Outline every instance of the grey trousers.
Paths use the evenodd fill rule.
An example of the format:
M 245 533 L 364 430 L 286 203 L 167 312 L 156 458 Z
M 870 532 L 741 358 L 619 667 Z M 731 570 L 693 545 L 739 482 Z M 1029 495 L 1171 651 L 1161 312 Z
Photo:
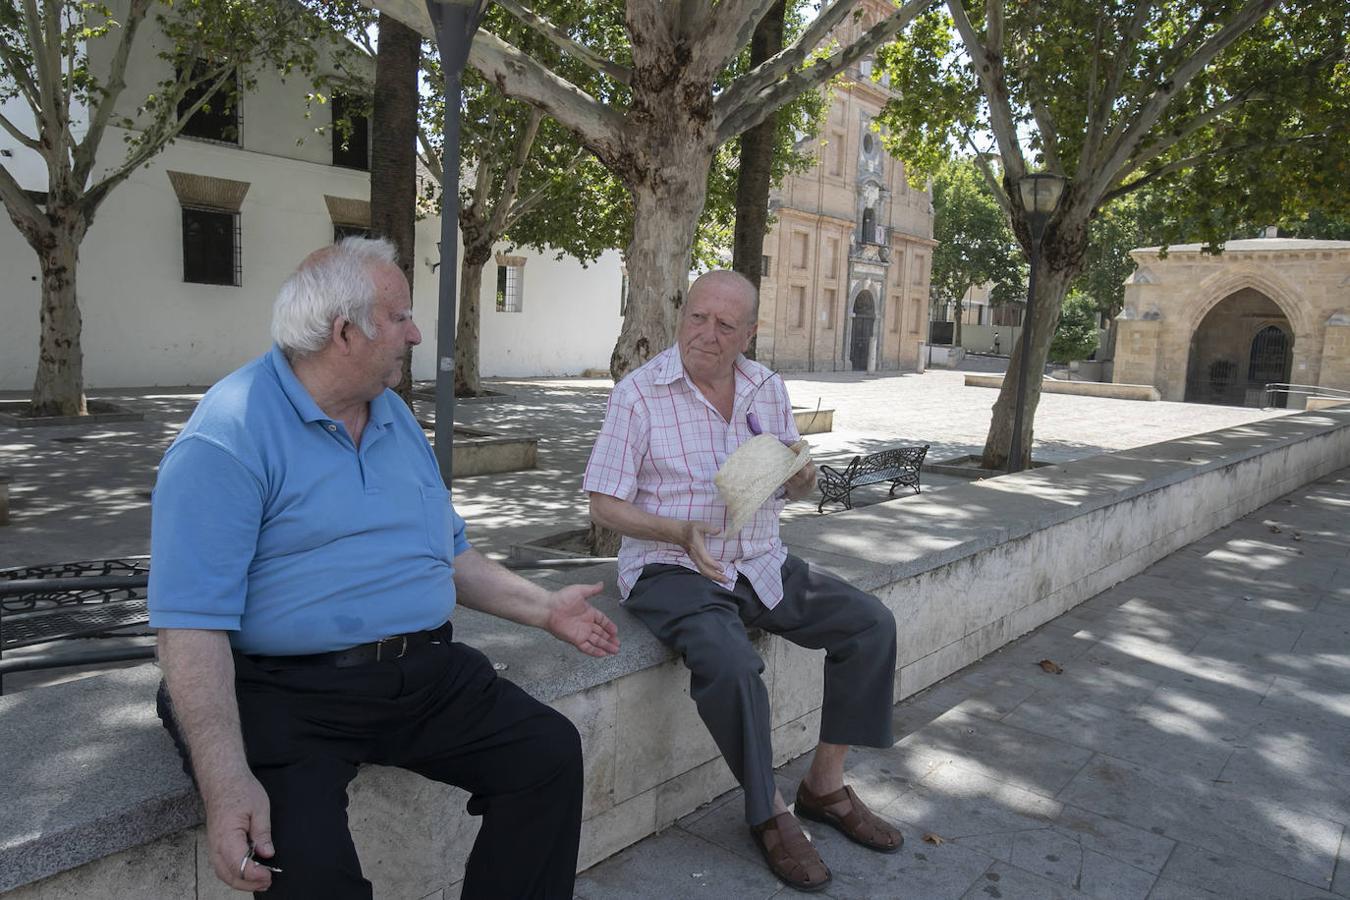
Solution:
M 772 610 L 765 608 L 744 576 L 729 591 L 695 571 L 674 565 L 654 564 L 645 566 L 624 607 L 643 622 L 658 639 L 681 655 L 691 674 L 691 696 L 722 755 L 746 793 L 746 821 L 753 826 L 772 818 L 774 792 L 769 697 L 761 676 L 765 665 L 746 634 L 746 627 L 761 628 L 806 648 L 826 650 L 820 740 L 827 743 L 887 747 L 893 744 L 892 715 L 896 649 L 895 617 L 878 599 L 831 576 L 813 572 L 803 560 L 789 555 L 783 567 L 784 600 Z

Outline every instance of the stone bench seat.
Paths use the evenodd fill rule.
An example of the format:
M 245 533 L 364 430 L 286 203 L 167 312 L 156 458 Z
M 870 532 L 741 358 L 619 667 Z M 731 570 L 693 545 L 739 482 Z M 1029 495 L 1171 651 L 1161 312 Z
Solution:
M 899 628 L 895 699 L 912 695 L 1225 524 L 1319 477 L 1350 465 L 1350 409 L 1305 413 L 958 486 L 935 493 L 786 524 L 782 534 L 792 552 L 878 595 L 896 615 Z M 200 805 L 154 712 L 155 666 L 146 665 L 0 698 L 0 780 L 8 789 L 0 812 L 0 892 L 13 889 L 13 900 L 65 896 L 227 897 L 206 859 Z M 733 786 L 733 780 L 696 715 L 684 667 L 616 602 L 612 565 L 550 574 L 546 583 L 606 581 L 597 605 L 619 625 L 622 650 L 611 659 L 591 659 L 542 633 L 461 609 L 454 616 L 456 638 L 482 650 L 515 682 L 569 716 L 582 735 L 587 776 L 580 866 L 587 867 L 670 823 Z M 462 812 L 466 794 L 401 771 L 371 766 L 350 786 L 352 831 L 377 897 L 416 899 L 453 895 L 478 821 Z M 756 638 L 771 699 L 776 764 L 812 748 L 820 723 L 821 655 L 762 634 Z

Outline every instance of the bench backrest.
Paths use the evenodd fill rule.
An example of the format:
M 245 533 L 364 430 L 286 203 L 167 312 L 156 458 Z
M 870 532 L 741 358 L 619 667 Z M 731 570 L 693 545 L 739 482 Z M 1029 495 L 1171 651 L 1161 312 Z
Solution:
M 928 445 L 891 448 L 855 458 L 849 469 L 849 475 L 865 475 L 892 472 L 917 472 L 928 450 Z

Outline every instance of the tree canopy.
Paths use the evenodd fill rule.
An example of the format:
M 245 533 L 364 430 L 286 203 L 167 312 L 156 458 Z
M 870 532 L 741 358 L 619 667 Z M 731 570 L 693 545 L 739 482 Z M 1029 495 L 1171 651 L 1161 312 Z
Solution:
M 1029 372 L 1041 371 L 1064 297 L 1084 266 L 1091 220 L 1114 201 L 1147 186 L 1191 223 L 1192 239 L 1222 241 L 1238 221 L 1273 220 L 1297 205 L 1341 189 L 1350 145 L 1350 93 L 1347 88 L 1346 45 L 1350 8 L 1341 0 L 1278 0 L 1080 3 L 1075 0 L 1039 0 L 1035 3 L 947 1 L 945 8 L 926 12 L 879 54 L 898 94 L 883 116 L 892 148 L 907 164 L 912 177 L 931 174 L 956 151 L 973 154 L 1025 251 L 1031 250 L 1031 233 L 1016 183 L 1038 168 L 1065 178 L 1066 188 L 1046 227 L 1038 272 Z M 1012 435 L 1020 358 L 1017 350 L 997 403 L 984 455 L 986 465 L 1000 467 L 1015 439 L 1028 459 L 1039 381 L 1027 385 L 1028 414 L 1021 434 Z

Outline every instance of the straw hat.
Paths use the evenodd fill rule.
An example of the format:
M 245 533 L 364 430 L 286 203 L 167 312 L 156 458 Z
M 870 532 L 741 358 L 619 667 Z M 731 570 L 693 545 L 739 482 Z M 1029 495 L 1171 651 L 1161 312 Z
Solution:
M 800 440 L 790 448 L 772 435 L 762 434 L 754 437 L 744 443 L 728 457 L 714 479 L 720 495 L 728 509 L 729 523 L 720 535 L 728 538 L 738 533 L 759 508 L 789 479 L 811 460 L 808 441 Z

